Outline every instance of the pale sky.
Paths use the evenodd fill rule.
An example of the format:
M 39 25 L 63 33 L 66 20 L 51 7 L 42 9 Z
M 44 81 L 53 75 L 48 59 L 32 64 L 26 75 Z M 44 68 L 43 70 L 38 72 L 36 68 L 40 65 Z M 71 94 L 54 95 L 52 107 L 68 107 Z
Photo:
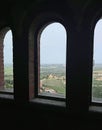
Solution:
M 94 52 L 93 56 L 95 56 L 93 58 L 95 62 L 95 64 L 100 63 L 102 63 L 102 19 L 101 19 L 97 22 L 94 32 Z
M 42 31 L 40 42 L 40 49 L 41 64 L 65 64 L 66 62 L 66 39 L 67 41 L 66 31 L 64 27 L 59 23 L 53 23 L 49 25 Z M 97 23 L 94 32 L 94 50 L 93 59 L 94 59 L 96 64 L 98 63 L 102 63 L 102 19 L 100 19 Z M 12 43 L 12 35 L 11 31 L 8 31 L 5 36 L 4 41 L 4 64 L 12 64 L 13 62 L 13 53 L 12 48 L 13 50 Z
M 4 41 L 4 45 L 3 43 L 4 47 L 4 64 L 13 64 L 13 51 L 12 38 L 12 32 L 10 31 L 8 31 L 5 36 Z
M 43 31 L 41 35 L 40 44 L 41 44 L 40 48 L 41 46 L 41 52 L 40 50 L 41 57 L 40 55 L 41 59 L 41 64 L 65 64 L 66 62 L 66 31 L 64 27 L 65 26 L 63 26 L 59 23 L 54 23 L 49 25 L 43 30 Z M 12 43 L 12 32 L 10 31 L 8 31 L 5 36 L 4 41 L 4 64 L 12 64 L 13 57 L 13 53 L 12 48 L 13 50 Z
M 40 44 L 40 50 L 41 64 L 65 64 L 66 62 L 66 39 L 67 41 L 66 31 L 64 27 L 64 26 L 59 23 L 53 23 L 49 25 L 43 30 L 43 31 L 41 35 Z

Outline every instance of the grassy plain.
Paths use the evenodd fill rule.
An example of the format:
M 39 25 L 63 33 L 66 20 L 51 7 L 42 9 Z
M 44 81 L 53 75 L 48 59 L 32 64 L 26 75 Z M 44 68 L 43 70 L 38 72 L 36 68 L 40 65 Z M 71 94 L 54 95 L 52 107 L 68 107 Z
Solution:
M 8 89 L 13 88 L 13 69 L 12 65 L 6 65 L 4 68 L 4 78 L 5 84 L 5 88 L 10 88 Z
M 92 97 L 95 98 L 100 98 L 98 99 L 102 98 L 102 64 L 98 64 L 94 66 L 93 69 L 93 76 L 92 89 Z
M 51 64 L 49 65 L 42 65 L 40 69 L 40 80 L 42 84 L 41 83 L 41 88 L 43 88 L 43 92 L 45 92 L 46 90 L 50 90 L 49 91 L 46 92 L 50 92 L 51 89 L 52 91 L 53 89 L 55 93 L 65 95 L 66 87 L 66 73 L 65 66 L 61 64 Z
M 42 87 L 44 92 L 47 89 L 52 89 L 58 94 L 60 94 L 65 95 L 66 87 L 66 73 L 65 66 L 63 65 L 54 64 L 56 65 L 51 64 L 53 65 L 42 65 L 40 69 L 40 80 L 42 83 Z M 92 89 L 92 97 L 97 99 L 101 99 L 102 97 L 102 64 L 98 64 L 100 65 L 95 65 L 93 68 L 93 72 Z M 4 72 L 5 88 L 7 88 L 12 89 L 13 87 L 13 67 L 10 65 L 6 65 L 4 68 Z

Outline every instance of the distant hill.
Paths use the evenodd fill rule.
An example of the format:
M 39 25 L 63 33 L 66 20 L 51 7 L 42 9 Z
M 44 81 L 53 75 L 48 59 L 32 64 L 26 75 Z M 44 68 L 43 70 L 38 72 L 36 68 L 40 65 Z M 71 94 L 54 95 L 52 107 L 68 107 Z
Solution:
M 14 65 L 10 63 L 8 64 L 4 64 L 5 67 L 10 67 Z
M 102 70 L 102 64 L 95 64 L 93 67 L 94 70 Z

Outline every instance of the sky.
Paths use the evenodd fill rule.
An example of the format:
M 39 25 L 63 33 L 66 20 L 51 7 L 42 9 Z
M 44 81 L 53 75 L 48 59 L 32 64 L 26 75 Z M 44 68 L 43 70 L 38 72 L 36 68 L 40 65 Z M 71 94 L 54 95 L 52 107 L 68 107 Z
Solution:
M 102 19 L 100 19 L 97 23 L 95 27 L 94 34 L 94 49 L 93 58 L 95 62 L 95 64 L 102 64 Z
M 12 32 L 9 30 L 6 34 L 4 40 L 4 45 L 3 43 L 4 47 L 4 65 L 9 64 L 13 64 L 13 49 L 12 36 Z
M 40 63 L 43 64 L 65 64 L 66 62 L 66 31 L 63 25 L 59 23 L 53 23 L 49 25 L 42 31 L 40 39 Z M 12 64 L 13 62 L 13 50 L 12 52 L 13 48 L 12 37 L 12 32 L 10 31 L 8 31 L 5 36 L 4 41 L 4 64 Z
M 67 38 L 66 31 L 64 27 L 64 26 L 59 23 L 55 22 L 55 23 L 50 24 L 47 26 L 45 28 L 42 32 L 41 34 L 40 41 L 40 60 L 41 64 L 65 64 L 66 62 L 66 42 Z M 101 63 L 102 65 L 102 19 L 100 19 L 97 23 L 94 30 L 94 49 L 93 58 L 95 62 L 95 64 Z M 13 53 L 12 48 L 13 50 L 12 41 L 12 32 L 10 31 L 8 31 L 5 36 L 4 41 L 4 64 L 12 64 L 13 62 Z
M 41 59 L 40 60 L 41 64 L 65 64 L 66 62 L 66 41 L 67 37 L 66 35 L 66 31 L 63 25 L 59 23 L 55 22 L 57 23 L 53 23 L 47 26 L 46 27 L 42 32 L 41 34 L 40 43 L 40 55 Z

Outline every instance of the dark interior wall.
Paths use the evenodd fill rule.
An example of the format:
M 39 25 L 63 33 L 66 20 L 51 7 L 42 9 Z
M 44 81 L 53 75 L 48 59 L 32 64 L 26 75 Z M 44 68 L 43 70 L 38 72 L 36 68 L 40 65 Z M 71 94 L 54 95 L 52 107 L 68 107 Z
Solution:
M 5 0 L 0 6 L 0 28 L 10 27 L 13 33 L 14 59 L 14 74 L 15 93 L 14 100 L 0 99 L 0 121 L 1 125 L 5 128 L 13 128 L 11 129 L 19 128 L 17 129 L 24 128 L 31 129 L 31 128 L 35 129 L 35 127 L 39 129 L 69 129 L 73 130 L 74 129 L 93 129 L 98 129 L 102 127 L 101 124 L 102 118 L 100 114 L 93 112 L 88 111 L 90 103 L 89 94 L 90 96 L 90 90 L 89 85 L 90 87 L 91 78 L 89 78 L 91 74 L 92 56 L 92 50 L 90 51 L 93 45 L 92 42 L 93 36 L 93 32 L 96 21 L 100 18 L 102 11 L 101 12 L 102 2 L 100 1 L 85 0 L 80 1 L 72 0 L 54 0 L 50 1 L 46 0 L 38 0 L 32 1 L 26 0 L 21 2 L 17 1 L 9 0 Z M 29 40 L 28 38 L 30 23 L 39 15 L 46 12 L 54 12 L 60 14 L 64 18 L 66 26 L 68 30 L 68 36 L 70 44 L 69 43 L 70 52 L 67 53 L 70 55 L 69 63 L 70 71 L 72 72 L 68 71 L 69 75 L 70 86 L 67 91 L 70 97 L 69 107 L 68 107 L 70 111 L 65 111 L 61 108 L 59 109 L 56 107 L 46 105 L 34 104 L 29 104 L 28 99 L 29 101 L 29 95 L 28 90 L 29 92 L 28 63 L 28 44 Z

